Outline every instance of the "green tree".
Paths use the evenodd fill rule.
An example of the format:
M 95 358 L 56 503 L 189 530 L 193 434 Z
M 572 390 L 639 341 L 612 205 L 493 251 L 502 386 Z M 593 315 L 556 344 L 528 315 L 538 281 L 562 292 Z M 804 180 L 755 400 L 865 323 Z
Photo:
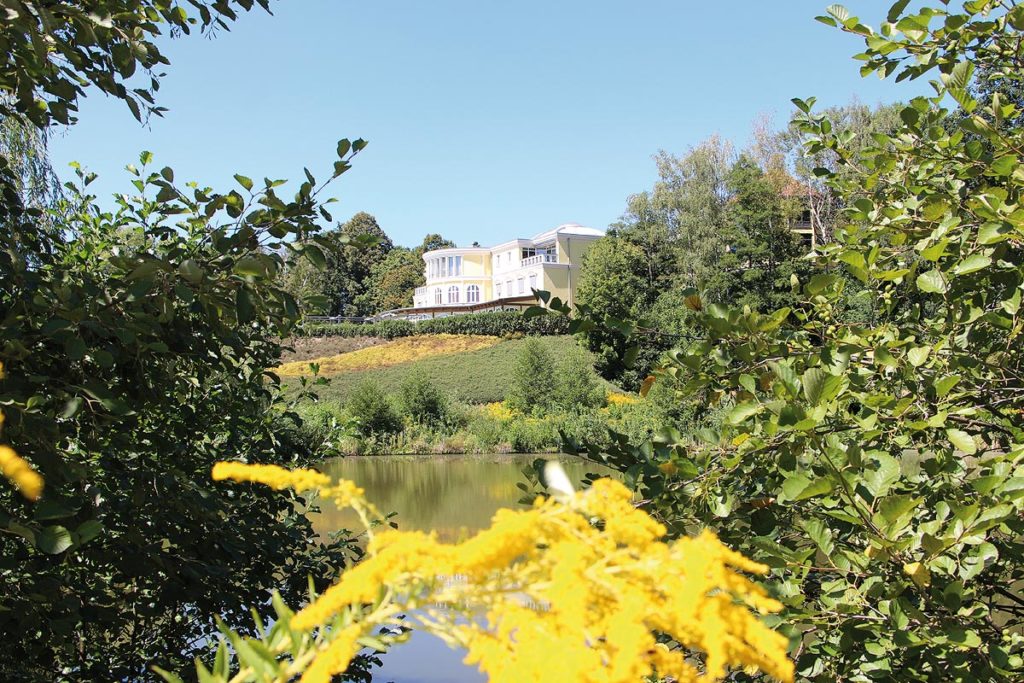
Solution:
M 424 261 L 415 251 L 404 247 L 395 247 L 381 260 L 372 266 L 365 284 L 364 292 L 357 298 L 358 305 L 367 312 L 376 313 L 393 309 L 412 306 L 415 289 L 425 283 L 424 272 Z
M 1024 7 L 1016 2 L 981 1 L 906 12 L 906 1 L 893 5 L 883 31 L 873 31 L 836 4 L 821 21 L 865 38 L 862 73 L 909 79 L 932 75 L 936 95 L 915 98 L 900 110 L 896 130 L 858 146 L 847 131 L 812 110 L 813 101 L 795 100 L 809 155 L 835 155 L 837 171 L 822 171 L 842 210 L 832 242 L 821 248 L 815 274 L 802 283 L 797 304 L 768 313 L 704 302 L 690 293 L 692 338 L 668 355 L 658 381 L 675 382 L 680 402 L 712 402 L 724 412 L 722 420 L 688 441 L 668 434 L 639 447 L 591 448 L 588 453 L 620 468 L 675 532 L 710 527 L 730 546 L 772 568 L 776 594 L 787 607 L 779 627 L 791 635 L 799 681 L 1020 681 L 1024 675 L 1024 638 L 1015 627 L 1024 616 L 1019 587 L 1024 579 L 1024 422 L 1024 360 L 1019 309 L 1024 285 L 1024 178 L 1019 171 L 1024 130 L 1003 124 L 1019 111 L 998 98 L 984 105 L 972 96 L 975 72 L 1019 84 L 1024 76 L 1018 50 L 1024 28 Z M 848 278 L 867 291 L 875 311 L 869 320 L 851 323 L 836 319 Z M 949 126 L 949 105 L 962 109 L 957 126 Z
M 382 262 L 393 248 L 393 244 L 372 215 L 360 211 L 337 229 L 317 236 L 316 245 L 323 256 L 320 262 L 312 262 L 299 253 L 293 255 L 282 277 L 282 286 L 299 300 L 307 301 L 312 309 L 324 314 L 350 316 L 368 315 L 376 312 L 367 291 L 370 282 L 372 270 Z
M 6 643 L 0 654 L 0 678 L 7 680 L 142 680 L 152 664 L 181 669 L 201 648 L 216 626 L 205 614 L 219 613 L 239 628 L 251 631 L 251 609 L 268 616 L 267 594 L 275 587 L 301 600 L 307 574 L 324 580 L 346 561 L 343 543 L 320 544 L 295 499 L 244 488 L 231 497 L 211 495 L 210 465 L 227 457 L 289 465 L 308 463 L 314 455 L 297 437 L 296 418 L 265 374 L 280 361 L 280 339 L 291 333 L 300 318 L 296 301 L 273 283 L 284 262 L 279 250 L 308 251 L 325 184 L 310 178 L 290 201 L 276 195 L 274 181 L 260 187 L 239 174 L 236 189 L 188 187 L 168 168 L 154 169 L 148 152 L 130 172 L 133 189 L 102 208 L 87 194 L 92 175 L 80 170 L 62 199 L 44 195 L 26 179 L 48 176 L 40 145 L 47 124 L 71 120 L 79 98 L 90 84 L 128 103 L 135 115 L 160 112 L 153 102 L 156 81 L 124 83 L 137 70 L 162 69 L 166 61 L 152 40 L 162 34 L 224 26 L 252 2 L 190 3 L 201 18 L 189 19 L 186 8 L 153 2 L 28 2 L 7 6 L 0 33 L 5 49 L 0 75 L 0 108 L 7 127 L 15 116 L 26 116 L 41 132 L 18 131 L 29 148 L 5 144 L 0 151 L 0 396 L 3 415 L 0 442 L 18 452 L 46 478 L 41 500 L 31 504 L 6 484 L 0 491 L 0 540 L 4 588 L 0 603 L 0 628 Z M 342 174 L 364 142 L 343 140 L 330 180 Z
M 402 422 L 387 395 L 374 383 L 368 380 L 357 385 L 348 398 L 345 408 L 349 414 L 358 421 L 357 431 L 364 436 L 383 435 L 399 432 L 402 428 Z
M 505 399 L 506 405 L 511 409 L 527 414 L 539 414 L 550 410 L 555 404 L 557 393 L 554 362 L 549 352 L 540 342 L 533 338 L 527 338 L 516 360 L 512 380 L 507 389 Z
M 435 427 L 440 426 L 448 415 L 449 407 L 447 398 L 430 380 L 423 370 L 417 369 L 407 375 L 403 380 L 399 388 L 398 403 L 402 413 L 417 423 Z
M 790 302 L 790 275 L 806 273 L 799 260 L 807 253 L 790 228 L 796 212 L 796 205 L 784 197 L 768 175 L 747 156 L 741 156 L 727 174 L 727 187 L 730 196 L 727 214 L 727 224 L 723 231 L 726 248 L 717 265 L 702 286 L 702 292 L 706 300 L 748 306 L 760 310 L 779 307 Z
M 643 251 L 624 237 L 606 236 L 595 243 L 585 255 L 581 267 L 576 296 L 577 304 L 585 311 L 594 311 L 606 316 L 619 319 L 635 319 L 641 317 L 647 307 L 653 302 L 655 293 L 649 286 L 647 263 Z M 596 354 L 596 366 L 600 374 L 607 379 L 621 382 L 627 386 L 638 386 L 643 377 L 632 370 L 624 360 L 626 346 L 622 336 L 601 327 L 596 327 L 583 335 L 587 349 Z
M 578 411 L 599 407 L 605 404 L 605 393 L 594 370 L 590 355 L 582 348 L 574 346 L 557 359 L 554 372 L 555 382 L 555 404 L 565 410 Z

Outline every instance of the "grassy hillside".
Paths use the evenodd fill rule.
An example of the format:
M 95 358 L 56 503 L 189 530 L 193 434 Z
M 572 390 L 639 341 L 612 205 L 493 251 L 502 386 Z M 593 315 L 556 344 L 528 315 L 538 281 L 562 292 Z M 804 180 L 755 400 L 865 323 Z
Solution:
M 395 392 L 405 376 L 414 368 L 423 371 L 437 387 L 451 396 L 472 403 L 482 403 L 502 400 L 511 378 L 516 358 L 526 339 L 502 339 L 490 338 L 491 344 L 474 350 L 461 350 L 466 338 L 445 341 L 436 339 L 448 335 L 431 335 L 430 342 L 423 337 L 399 340 L 320 360 L 321 373 L 331 378 L 331 385 L 317 389 L 322 399 L 343 401 L 350 391 L 361 382 L 369 379 L 386 392 Z M 440 349 L 440 354 L 381 367 L 385 358 L 396 358 L 401 352 L 390 345 L 421 339 L 417 347 Z M 572 336 L 536 337 L 556 359 L 565 351 L 577 343 Z M 286 374 L 293 375 L 303 369 L 299 364 L 291 364 Z M 284 376 L 285 385 L 295 383 L 294 376 Z M 455 351 L 444 352 L 449 344 Z M 344 371 L 335 374 L 330 368 Z

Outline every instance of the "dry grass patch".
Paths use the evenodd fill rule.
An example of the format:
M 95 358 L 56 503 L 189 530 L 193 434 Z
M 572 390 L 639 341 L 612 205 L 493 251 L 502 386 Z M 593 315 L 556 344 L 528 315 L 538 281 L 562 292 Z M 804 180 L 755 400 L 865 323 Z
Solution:
M 438 334 L 403 338 L 350 352 L 308 360 L 285 363 L 278 368 L 278 374 L 287 378 L 308 374 L 310 362 L 320 363 L 320 374 L 328 375 L 383 368 L 433 357 L 472 352 L 492 346 L 499 342 L 501 338 L 488 336 Z
M 324 337 L 297 337 L 287 341 L 287 345 L 292 347 L 292 350 L 282 353 L 282 363 L 287 363 L 299 361 L 308 361 L 356 351 L 361 349 L 386 343 L 385 339 L 366 336 L 360 337 L 345 337 L 328 336 Z

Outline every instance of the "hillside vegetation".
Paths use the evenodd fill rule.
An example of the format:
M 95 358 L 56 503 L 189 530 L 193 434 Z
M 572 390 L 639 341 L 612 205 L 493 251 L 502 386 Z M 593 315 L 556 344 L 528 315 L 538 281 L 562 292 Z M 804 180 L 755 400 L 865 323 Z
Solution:
M 321 374 L 330 377 L 330 384 L 316 390 L 322 400 L 345 401 L 354 388 L 368 379 L 385 392 L 394 392 L 411 372 L 420 371 L 441 391 L 464 402 L 481 403 L 501 401 L 512 379 L 516 358 L 527 340 L 455 335 L 426 335 L 406 338 L 331 357 L 287 363 L 278 370 L 287 385 L 293 385 L 297 376 L 308 374 L 310 361 L 320 363 Z M 533 337 L 557 358 L 577 346 L 576 340 L 569 336 Z

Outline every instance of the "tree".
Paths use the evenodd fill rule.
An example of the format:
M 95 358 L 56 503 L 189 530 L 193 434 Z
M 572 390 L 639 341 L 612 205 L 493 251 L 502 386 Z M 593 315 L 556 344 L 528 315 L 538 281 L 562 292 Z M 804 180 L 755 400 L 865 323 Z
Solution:
M 778 308 L 790 301 L 790 276 L 808 270 L 801 267 L 800 260 L 805 251 L 790 228 L 797 212 L 795 203 L 787 200 L 765 172 L 748 157 L 742 156 L 734 163 L 727 176 L 727 186 L 730 196 L 727 213 L 727 225 L 722 233 L 727 246 L 716 267 L 710 273 L 702 288 L 704 297 L 708 301 L 750 306 L 758 310 Z
M 607 316 L 620 319 L 638 319 L 654 299 L 654 292 L 649 286 L 647 263 L 642 250 L 623 237 L 607 236 L 594 243 L 585 255 L 581 266 L 576 301 L 583 310 L 598 311 Z M 643 377 L 632 371 L 623 360 L 626 348 L 621 336 L 598 327 L 585 333 L 584 340 L 586 347 L 597 356 L 596 369 L 606 379 L 623 382 L 624 386 L 638 386 Z
M 797 123 L 810 155 L 834 156 L 837 164 L 822 174 L 842 208 L 833 242 L 821 248 L 815 274 L 802 283 L 796 305 L 765 313 L 705 302 L 690 292 L 693 338 L 668 355 L 657 381 L 674 383 L 680 402 L 714 401 L 725 413 L 721 421 L 691 440 L 669 434 L 637 447 L 590 448 L 587 454 L 619 467 L 671 529 L 712 528 L 731 547 L 773 568 L 776 595 L 787 605 L 781 628 L 792 637 L 798 680 L 976 681 L 1019 680 L 1024 676 L 1024 640 L 1011 626 L 1024 618 L 1024 604 L 1017 588 L 1024 579 L 1024 499 L 1020 494 L 1024 461 L 1024 346 L 1021 342 L 1020 305 L 1024 283 L 1024 178 L 1019 171 L 1024 130 L 1004 124 L 1018 109 L 994 100 L 986 106 L 971 95 L 976 72 L 1020 83 L 1024 77 L 1018 49 L 1024 28 L 1024 5 L 983 0 L 906 13 L 907 2 L 895 3 L 880 33 L 835 4 L 821 21 L 865 38 L 862 72 L 905 79 L 933 75 L 934 97 L 916 97 L 900 110 L 896 129 L 858 146 L 847 132 L 799 98 Z M 875 311 L 870 320 L 847 323 L 835 317 L 849 277 L 867 291 Z M 954 104 L 965 113 L 952 128 L 946 106 Z
M 424 262 L 415 251 L 404 247 L 394 247 L 386 257 L 371 267 L 369 276 L 365 283 L 365 289 L 362 295 L 357 299 L 357 303 L 365 310 L 371 313 L 377 313 L 393 309 L 412 306 L 415 289 L 425 283 L 424 272 Z
M 564 410 L 577 411 L 599 407 L 605 404 L 605 393 L 595 373 L 590 355 L 580 347 L 572 346 L 555 363 L 555 403 Z
M 276 195 L 276 181 L 260 186 L 238 174 L 238 188 L 219 190 L 180 183 L 170 168 L 155 170 L 148 152 L 130 169 L 133 190 L 101 208 L 86 189 L 93 176 L 80 170 L 63 199 L 41 196 L 26 178 L 47 177 L 45 160 L 8 144 L 0 152 L 0 430 L 5 476 L 35 470 L 45 482 L 36 503 L 5 484 L 0 491 L 0 549 L 4 581 L 0 620 L 6 643 L 0 654 L 0 678 L 7 680 L 140 680 L 154 663 L 179 669 L 216 630 L 208 615 L 216 612 L 241 629 L 252 631 L 251 610 L 270 616 L 266 595 L 274 587 L 301 599 L 308 574 L 321 578 L 346 562 L 345 542 L 320 543 L 302 511 L 303 499 L 240 489 L 232 497 L 210 496 L 210 466 L 227 454 L 252 462 L 300 464 L 315 456 L 296 437 L 296 417 L 266 374 L 280 359 L 281 342 L 300 320 L 297 302 L 273 283 L 286 251 L 310 253 L 325 184 L 309 178 L 290 201 Z M 202 19 L 189 20 L 185 8 L 156 2 L 28 2 L 7 7 L 0 37 L 6 48 L 0 72 L 0 106 L 6 122 L 23 114 L 40 132 L 24 136 L 37 152 L 47 124 L 69 120 L 89 83 L 126 102 L 136 115 L 160 112 L 151 99 L 157 82 L 124 84 L 137 67 L 148 70 L 167 63 L 150 39 L 162 33 L 226 25 L 247 2 L 191 3 Z M 342 140 L 330 181 L 344 173 L 365 142 Z
M 298 253 L 290 261 L 283 275 L 283 287 L 297 299 L 308 301 L 313 308 L 324 314 L 349 316 L 368 315 L 376 312 L 367 291 L 373 268 L 382 262 L 393 247 L 391 240 L 380 227 L 373 215 L 360 211 L 337 229 L 318 236 L 317 241 L 323 254 L 323 263 L 313 263 Z
M 527 414 L 544 413 L 554 405 L 556 398 L 556 387 L 554 361 L 546 348 L 536 338 L 527 338 L 524 343 L 517 357 L 512 380 L 506 392 L 505 401 L 508 408 Z
M 791 197 L 801 199 L 803 206 L 807 211 L 817 242 L 824 244 L 833 241 L 835 228 L 844 207 L 834 189 L 826 180 L 828 176 L 819 174 L 815 169 L 822 169 L 833 174 L 844 174 L 851 172 L 831 150 L 823 149 L 809 152 L 806 135 L 797 122 L 798 115 L 794 114 L 789 128 L 779 134 L 782 147 L 787 148 L 791 167 L 797 181 L 788 190 Z M 899 113 L 904 105 L 897 103 L 872 108 L 855 100 L 845 105 L 827 108 L 822 112 L 836 128 L 836 132 L 847 136 L 847 146 L 852 151 L 866 150 L 876 144 L 876 135 L 888 136 L 895 131 L 899 123 Z
M 449 248 L 455 248 L 456 244 L 440 235 L 432 233 L 425 236 L 423 241 L 417 250 L 419 256 L 428 251 Z

